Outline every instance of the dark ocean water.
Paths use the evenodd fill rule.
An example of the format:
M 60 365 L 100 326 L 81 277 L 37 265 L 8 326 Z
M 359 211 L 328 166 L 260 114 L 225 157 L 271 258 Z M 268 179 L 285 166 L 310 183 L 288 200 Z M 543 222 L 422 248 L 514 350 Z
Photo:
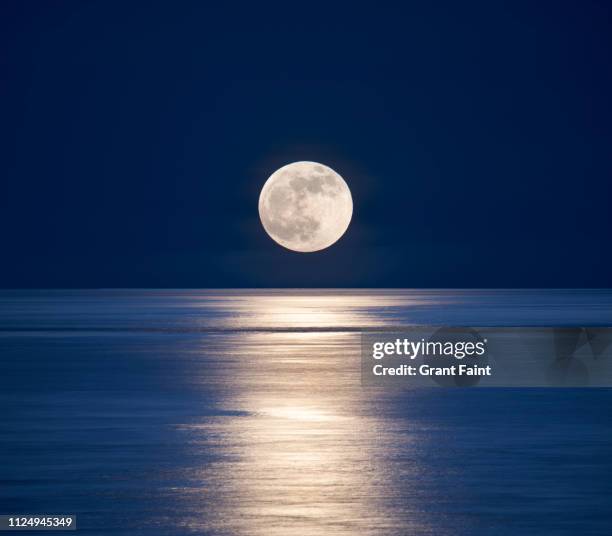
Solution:
M 0 513 L 76 513 L 80 533 L 92 534 L 309 536 L 314 535 L 504 535 L 508 534 L 595 535 L 612 533 L 612 389 L 422 389 L 397 392 L 363 388 L 360 383 L 359 330 L 420 324 L 496 326 L 584 325 L 612 326 L 612 291 L 291 291 L 4 291 L 0 292 Z

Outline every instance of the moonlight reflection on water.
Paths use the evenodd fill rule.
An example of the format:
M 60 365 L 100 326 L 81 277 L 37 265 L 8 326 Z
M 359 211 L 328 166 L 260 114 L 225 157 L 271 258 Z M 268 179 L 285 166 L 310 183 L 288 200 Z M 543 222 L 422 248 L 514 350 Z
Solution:
M 240 332 L 222 335 L 211 350 L 204 345 L 203 353 L 215 352 L 222 367 L 214 372 L 215 378 L 205 373 L 199 378 L 205 387 L 210 381 L 225 387 L 221 405 L 226 412 L 235 412 L 237 416 L 210 420 L 186 430 L 197 448 L 211 448 L 210 437 L 217 438 L 213 447 L 219 449 L 221 461 L 201 471 L 200 478 L 222 494 L 212 501 L 205 494 L 201 499 L 207 503 L 205 512 L 191 519 L 190 527 L 213 531 L 225 529 L 233 534 L 278 535 L 308 535 L 380 534 L 383 529 L 425 530 L 427 520 L 421 515 L 414 515 L 419 505 L 404 505 L 401 511 L 393 512 L 384 498 L 398 493 L 392 452 L 396 449 L 405 457 L 413 450 L 413 437 L 396 434 L 393 423 L 377 415 L 377 398 L 360 387 L 359 337 L 352 333 L 318 332 L 315 328 L 373 326 L 383 322 L 372 311 L 370 298 L 362 296 L 337 296 L 324 294 L 317 296 L 264 296 L 234 304 L 243 314 L 227 321 L 239 323 L 250 317 L 262 326 L 293 326 L 298 332 Z M 404 478 L 419 471 L 415 463 L 401 471 Z M 380 307 L 397 304 L 396 297 L 381 298 Z

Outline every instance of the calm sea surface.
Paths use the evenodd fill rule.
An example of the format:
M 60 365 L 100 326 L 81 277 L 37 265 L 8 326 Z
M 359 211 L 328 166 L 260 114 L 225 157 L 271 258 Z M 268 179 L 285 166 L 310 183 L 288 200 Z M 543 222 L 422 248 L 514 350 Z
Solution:
M 585 325 L 612 326 L 612 291 L 346 291 L 187 291 L 0 291 L 0 513 L 76 513 L 80 532 L 88 534 L 308 536 L 313 535 L 503 535 L 507 534 L 600 535 L 612 533 L 612 389 L 426 389 L 398 392 L 362 388 L 360 383 L 359 330 L 420 324 L 492 326 Z

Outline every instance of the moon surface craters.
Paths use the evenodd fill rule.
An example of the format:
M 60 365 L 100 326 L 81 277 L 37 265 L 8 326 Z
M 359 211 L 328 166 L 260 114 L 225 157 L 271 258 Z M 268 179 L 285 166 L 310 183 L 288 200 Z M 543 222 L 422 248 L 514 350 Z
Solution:
M 313 162 L 296 162 L 283 167 L 276 171 L 265 184 L 260 195 L 259 206 L 260 217 L 265 230 L 276 242 L 289 249 L 302 252 L 311 252 L 326 248 L 338 240 L 346 231 L 352 215 L 352 200 L 349 188 L 341 176 L 329 167 Z

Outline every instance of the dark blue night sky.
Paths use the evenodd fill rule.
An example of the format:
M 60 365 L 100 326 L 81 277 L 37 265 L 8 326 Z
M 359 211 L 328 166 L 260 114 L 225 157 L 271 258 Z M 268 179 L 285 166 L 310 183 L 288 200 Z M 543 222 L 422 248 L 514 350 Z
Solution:
M 607 2 L 425 2 L 390 5 L 371 3 L 235 3 L 210 8 L 205 2 L 5 2 L 0 5 L 0 223 L 2 231 L 0 287 L 243 287 L 247 286 L 492 287 L 612 287 L 612 215 L 612 7 Z M 335 168 L 351 186 L 355 204 L 353 223 L 339 243 L 324 252 L 303 255 L 284 250 L 269 239 L 258 222 L 257 199 L 261 186 L 275 169 L 294 160 L 316 160 Z

